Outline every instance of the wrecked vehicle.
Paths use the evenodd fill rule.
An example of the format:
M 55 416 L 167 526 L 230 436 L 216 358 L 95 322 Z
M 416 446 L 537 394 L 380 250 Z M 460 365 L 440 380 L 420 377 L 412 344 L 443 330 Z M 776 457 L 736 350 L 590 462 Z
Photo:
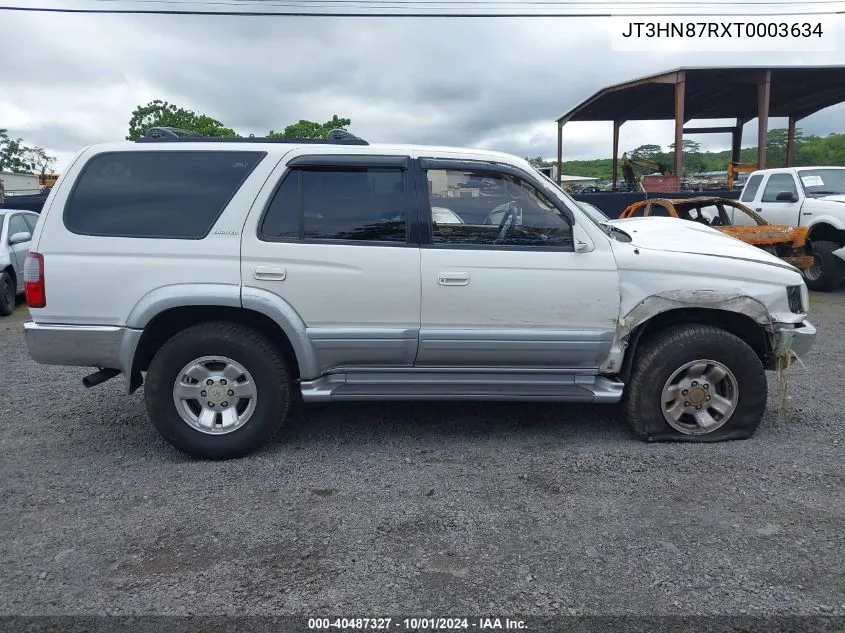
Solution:
M 266 445 L 286 419 L 292 403 L 411 400 L 518 401 L 620 403 L 635 435 L 645 440 L 715 441 L 751 437 L 768 402 L 766 372 L 809 350 L 816 331 L 807 319 L 808 293 L 799 271 L 770 254 L 698 223 L 656 218 L 598 221 L 525 159 L 488 150 L 369 143 L 338 129 L 326 139 L 192 138 L 161 128 L 137 141 L 92 146 L 79 151 L 55 186 L 38 221 L 23 273 L 31 320 L 24 324 L 29 355 L 40 363 L 94 368 L 82 383 L 90 388 L 122 374 L 129 394 L 143 387 L 147 415 L 162 437 L 178 449 L 202 458 L 233 458 Z
M 629 205 L 618 218 L 646 217 L 670 217 L 693 221 L 715 228 L 723 233 L 764 250 L 803 271 L 812 267 L 814 263 L 813 253 L 807 240 L 808 228 L 771 224 L 761 216 L 740 202 L 726 198 L 701 196 L 697 197 L 676 199 L 658 198 L 639 201 Z
M 808 238 L 812 248 L 815 263 L 803 271 L 809 289 L 820 291 L 833 291 L 840 287 L 845 277 L 845 201 L 845 167 L 839 166 L 773 168 L 753 172 L 747 180 L 740 196 L 740 200 L 747 203 L 771 221 L 799 226 L 809 231 Z

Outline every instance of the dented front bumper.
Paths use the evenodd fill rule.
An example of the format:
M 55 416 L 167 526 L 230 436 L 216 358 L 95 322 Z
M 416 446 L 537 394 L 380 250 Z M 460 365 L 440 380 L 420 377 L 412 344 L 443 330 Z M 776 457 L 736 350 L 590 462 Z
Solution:
M 816 335 L 816 328 L 808 321 L 806 320 L 797 324 L 776 324 L 773 339 L 773 356 L 778 357 L 791 351 L 800 358 L 809 352 L 814 343 Z

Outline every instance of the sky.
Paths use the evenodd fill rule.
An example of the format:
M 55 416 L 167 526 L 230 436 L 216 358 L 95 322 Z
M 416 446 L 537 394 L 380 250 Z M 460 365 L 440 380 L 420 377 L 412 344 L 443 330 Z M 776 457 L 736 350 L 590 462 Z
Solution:
M 407 142 L 497 149 L 523 156 L 556 156 L 557 118 L 604 86 L 683 66 L 845 64 L 845 16 L 825 17 L 825 24 L 837 23 L 835 52 L 696 51 L 694 42 L 678 50 L 617 51 L 611 44 L 611 20 L 606 18 L 426 19 L 74 15 L 0 12 L 0 32 L 4 50 L 20 52 L 0 56 L 0 127 L 57 155 L 59 173 L 74 152 L 89 144 L 124 139 L 133 108 L 157 98 L 215 117 L 240 133 L 262 135 L 302 119 L 325 121 L 335 114 L 351 119 L 350 131 L 372 142 Z M 564 128 L 564 160 L 610 157 L 611 123 L 571 123 Z M 620 153 L 646 143 L 666 146 L 673 141 L 671 122 L 626 122 L 620 133 Z M 843 132 L 844 106 L 834 106 L 800 121 L 804 135 Z M 727 149 L 729 135 L 691 136 L 706 150 Z M 743 146 L 756 143 L 756 121 L 745 125 Z M 769 129 L 787 126 L 785 120 L 770 119 Z M 145 4 L 126 0 L 122 6 Z M 29 2 L 48 7 L 51 1 Z

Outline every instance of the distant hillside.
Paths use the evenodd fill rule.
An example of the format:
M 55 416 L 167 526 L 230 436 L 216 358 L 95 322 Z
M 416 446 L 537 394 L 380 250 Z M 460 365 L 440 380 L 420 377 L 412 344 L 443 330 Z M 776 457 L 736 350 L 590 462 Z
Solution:
M 804 137 L 800 130 L 796 130 L 795 159 L 793 164 L 797 166 L 820 165 L 845 165 L 845 134 L 833 133 L 825 137 L 815 136 Z M 685 139 L 684 144 L 684 174 L 726 170 L 730 157 L 730 151 L 714 152 L 701 152 L 699 143 Z M 612 158 L 563 162 L 562 170 L 563 174 L 598 178 L 608 180 L 612 178 Z M 785 166 L 787 129 L 777 129 L 769 131 L 768 137 L 766 162 L 768 167 Z M 637 154 L 671 165 L 674 159 L 673 144 L 665 149 L 657 145 L 645 145 L 628 150 L 628 155 Z M 757 162 L 757 148 L 742 148 L 740 162 Z M 531 162 L 551 163 L 540 158 L 535 158 Z M 621 169 L 617 178 L 621 178 Z

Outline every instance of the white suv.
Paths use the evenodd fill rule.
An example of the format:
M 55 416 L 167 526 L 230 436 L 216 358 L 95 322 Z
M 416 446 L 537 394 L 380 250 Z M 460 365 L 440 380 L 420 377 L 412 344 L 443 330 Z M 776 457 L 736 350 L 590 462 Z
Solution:
M 92 146 L 78 153 L 51 193 L 38 222 L 24 274 L 32 321 L 25 324 L 29 354 L 40 363 L 102 368 L 83 380 L 88 387 L 123 373 L 130 393 L 145 383 L 145 403 L 153 425 L 172 445 L 197 457 L 226 458 L 247 454 L 272 438 L 298 395 L 306 402 L 463 399 L 624 403 L 625 418 L 642 439 L 710 441 L 751 437 L 764 412 L 767 393 L 766 368 L 809 349 L 816 331 L 807 320 L 808 294 L 799 271 L 766 252 L 704 226 L 674 219 L 642 218 L 597 224 L 566 194 L 524 160 L 507 154 L 469 149 L 371 144 L 340 130 L 318 141 L 186 137 L 169 129 L 155 129 L 139 141 Z

